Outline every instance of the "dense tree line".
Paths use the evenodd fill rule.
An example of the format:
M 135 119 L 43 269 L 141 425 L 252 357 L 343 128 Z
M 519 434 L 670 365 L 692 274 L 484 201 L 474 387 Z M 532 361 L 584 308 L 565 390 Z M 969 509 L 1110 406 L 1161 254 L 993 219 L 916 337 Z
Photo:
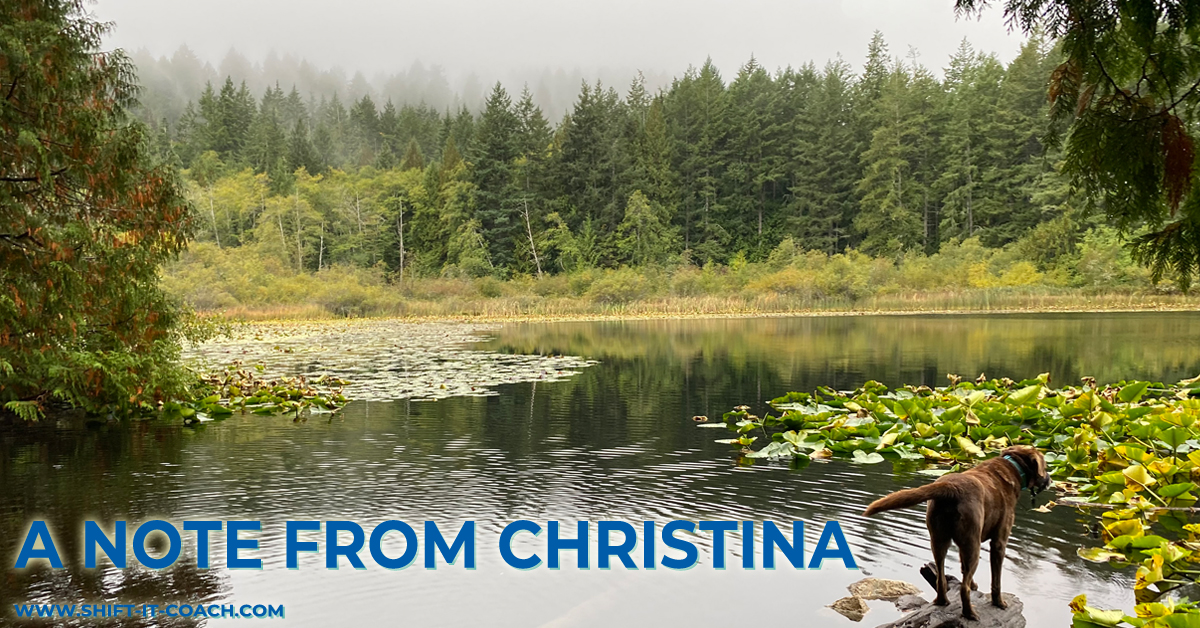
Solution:
M 639 77 L 625 92 L 585 82 L 571 110 L 556 124 L 546 119 L 527 89 L 514 95 L 496 83 L 480 113 L 374 101 L 370 94 L 348 103 L 334 96 L 315 99 L 277 85 L 256 96 L 230 79 L 207 87 L 173 125 L 158 122 L 159 150 L 188 169 L 194 202 L 204 218 L 199 237 L 224 247 L 254 245 L 302 271 L 335 265 L 382 266 L 394 274 L 539 274 L 586 267 L 652 264 L 681 258 L 695 264 L 763 260 L 788 237 L 804 248 L 831 253 L 854 249 L 882 257 L 936 252 L 943 243 L 976 238 L 990 248 L 1039 237 L 1038 253 L 1048 258 L 1078 234 L 1079 224 L 1067 209 L 1067 187 L 1042 143 L 1048 127 L 1047 80 L 1057 63 L 1054 46 L 1034 36 L 1008 66 L 964 42 L 939 78 L 913 57 L 897 59 L 877 32 L 861 72 L 839 61 L 770 72 L 752 59 L 728 82 L 709 60 L 653 94 Z

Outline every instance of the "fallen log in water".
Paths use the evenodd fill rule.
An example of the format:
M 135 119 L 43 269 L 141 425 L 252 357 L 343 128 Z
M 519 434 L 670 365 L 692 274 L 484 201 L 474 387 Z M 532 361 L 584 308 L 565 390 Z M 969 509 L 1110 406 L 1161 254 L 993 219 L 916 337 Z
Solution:
M 883 628 L 1024 628 L 1026 623 L 1023 613 L 1023 603 L 1014 595 L 1005 593 L 1001 595 L 1008 608 L 1002 609 L 992 605 L 990 593 L 971 591 L 971 603 L 980 620 L 969 620 L 963 617 L 960 594 L 961 582 L 956 578 L 948 576 L 948 595 L 950 604 L 946 606 L 936 606 L 917 596 L 905 596 L 896 601 L 896 606 L 902 610 L 912 609 L 904 618 L 878 627 Z M 921 573 L 932 586 L 936 586 L 933 567 L 931 563 L 922 567 Z

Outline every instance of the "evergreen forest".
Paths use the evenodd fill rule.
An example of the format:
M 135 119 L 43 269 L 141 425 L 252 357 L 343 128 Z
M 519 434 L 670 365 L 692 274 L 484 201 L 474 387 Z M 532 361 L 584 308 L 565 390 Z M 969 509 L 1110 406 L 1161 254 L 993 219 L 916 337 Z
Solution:
M 179 116 L 149 119 L 156 154 L 183 167 L 197 218 L 197 241 L 167 282 L 201 309 L 289 301 L 252 276 L 265 267 L 271 278 L 364 270 L 377 284 L 431 278 L 535 279 L 601 269 L 733 269 L 771 262 L 770 271 L 846 259 L 883 283 L 911 289 L 1029 285 L 1149 288 L 1148 274 L 1131 262 L 1118 232 L 1074 202 L 1051 133 L 1047 87 L 1062 53 L 1035 33 L 1009 64 L 964 42 L 938 73 L 915 55 L 895 56 L 877 31 L 861 69 L 839 60 L 771 70 L 751 59 L 732 77 L 723 77 L 710 59 L 652 92 L 640 76 L 622 89 L 586 81 L 562 120 L 548 120 L 527 87 L 518 93 L 496 83 L 477 111 L 378 101 L 369 93 L 345 103 L 337 92 L 316 94 L 278 83 L 259 94 L 231 78 L 205 85 L 198 99 L 183 105 Z M 795 275 L 758 282 L 761 291 L 813 290 L 812 275 Z M 865 290 L 835 286 L 816 295 L 858 298 Z M 656 291 L 650 282 L 615 301 Z M 961 264 L 936 264 L 940 256 L 966 260 Z M 149 94 L 142 99 L 161 103 L 166 96 Z

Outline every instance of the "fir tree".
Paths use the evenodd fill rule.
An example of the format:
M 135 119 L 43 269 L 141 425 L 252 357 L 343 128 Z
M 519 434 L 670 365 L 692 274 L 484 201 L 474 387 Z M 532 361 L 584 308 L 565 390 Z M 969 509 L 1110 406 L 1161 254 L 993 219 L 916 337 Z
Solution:
M 283 188 L 284 180 L 291 172 L 287 161 L 289 147 L 287 143 L 286 133 L 280 119 L 280 110 L 284 101 L 282 93 L 277 86 L 275 90 L 268 89 L 264 94 L 259 112 L 249 130 L 249 136 L 246 146 L 246 161 L 258 172 L 268 174 L 279 190 Z
M 669 217 L 662 207 L 652 202 L 639 190 L 635 190 L 629 199 L 625 208 L 624 217 L 618 229 L 621 247 L 628 262 L 637 265 L 657 264 L 665 260 L 670 251 L 669 243 L 674 235 L 669 221 Z
M 796 235 L 804 247 L 832 253 L 840 252 L 849 242 L 850 228 L 857 213 L 858 204 L 855 189 L 860 173 L 858 159 L 861 148 L 857 141 L 855 109 L 852 98 L 853 85 L 849 67 L 841 60 L 828 63 L 819 77 L 811 67 L 801 71 L 795 87 L 797 92 L 812 95 L 802 108 L 798 108 L 793 131 L 793 176 L 787 220 L 788 231 Z
M 873 133 L 869 147 L 862 155 L 864 174 L 858 185 L 861 196 L 861 207 L 853 225 L 862 238 L 860 246 L 864 252 L 877 255 L 893 255 L 916 248 L 922 241 L 921 191 L 915 175 L 918 143 L 922 121 L 917 117 L 910 91 L 914 78 L 905 67 L 897 63 L 883 88 L 876 109 L 880 123 Z
M 380 123 L 377 109 L 369 95 L 365 95 L 352 106 L 349 112 L 349 122 L 350 130 L 348 148 L 352 161 L 356 165 L 367 165 L 373 163 L 380 144 Z
M 726 128 L 724 150 L 726 162 L 724 173 L 724 207 L 730 212 L 727 221 L 729 231 L 738 243 L 734 248 L 751 250 L 758 259 L 765 258 L 771 244 L 771 219 L 781 187 L 776 185 L 783 177 L 786 153 L 781 150 L 785 107 L 775 83 L 755 59 L 751 58 L 728 88 L 728 116 L 722 121 Z
M 478 220 L 477 228 L 487 244 L 489 260 L 495 265 L 507 267 L 513 260 L 514 239 L 519 235 L 514 198 L 510 197 L 513 162 L 520 154 L 518 139 L 520 121 L 513 111 L 511 99 L 500 84 L 496 83 L 486 102 L 476 133 L 473 179 L 475 186 L 475 216 Z
M 399 165 L 400 169 L 405 171 L 415 169 L 424 169 L 424 157 L 416 138 L 410 139 L 403 158 Z
M 296 120 L 289 140 L 288 159 L 287 157 L 289 171 L 293 172 L 300 168 L 305 168 L 308 173 L 317 174 L 323 172 L 325 168 L 308 134 L 308 130 L 303 120 Z

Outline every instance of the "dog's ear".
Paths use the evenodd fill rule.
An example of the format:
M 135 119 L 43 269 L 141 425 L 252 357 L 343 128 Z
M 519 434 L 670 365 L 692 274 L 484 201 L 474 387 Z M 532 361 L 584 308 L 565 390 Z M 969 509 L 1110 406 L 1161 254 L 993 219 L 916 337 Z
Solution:
M 1045 490 L 1051 486 L 1052 481 L 1049 475 L 1044 455 L 1039 451 L 1035 449 L 1034 452 L 1038 467 L 1037 491 Z
M 1036 469 L 1036 464 L 1035 455 L 1037 451 L 1034 447 L 1023 445 L 1014 445 L 1008 447 L 1001 452 L 1002 455 L 1015 457 L 1031 469 Z
M 1034 447 L 1021 445 L 1007 448 L 1001 453 L 1017 459 L 1025 469 L 1028 477 L 1026 479 L 1027 487 L 1036 492 L 1045 489 L 1051 484 L 1043 454 Z
M 1013 446 L 1004 451 L 1009 454 L 1019 458 L 1029 472 L 1027 480 L 1027 487 L 1035 493 L 1047 489 L 1051 483 L 1044 456 L 1037 448 L 1029 446 Z

